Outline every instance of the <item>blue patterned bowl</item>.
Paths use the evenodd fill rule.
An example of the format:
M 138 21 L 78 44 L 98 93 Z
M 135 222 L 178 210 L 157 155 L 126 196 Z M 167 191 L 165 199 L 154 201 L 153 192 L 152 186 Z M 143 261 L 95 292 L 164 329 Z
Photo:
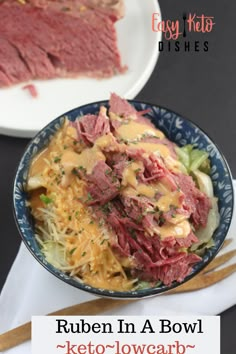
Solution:
M 185 278 L 184 282 L 188 280 L 194 276 L 206 266 L 217 254 L 227 234 L 232 218 L 234 200 L 233 199 L 233 189 L 231 173 L 224 157 L 212 140 L 197 126 L 188 120 L 168 109 L 149 104 L 136 101 L 130 101 L 137 110 L 150 110 L 147 115 L 154 124 L 163 131 L 170 140 L 181 146 L 188 144 L 194 144 L 200 149 L 206 150 L 209 154 L 212 167 L 211 176 L 214 186 L 214 193 L 219 201 L 219 207 L 221 220 L 218 228 L 214 234 L 215 245 L 206 252 L 201 262 L 194 267 L 192 273 Z M 101 104 L 108 106 L 108 101 L 104 101 L 95 103 L 88 104 L 70 111 L 55 119 L 39 132 L 29 144 L 20 162 L 15 179 L 13 195 L 15 216 L 19 231 L 26 246 L 36 259 L 49 271 L 54 275 L 68 284 L 85 291 L 102 296 L 121 298 L 139 298 L 146 297 L 162 293 L 180 285 L 176 282 L 169 286 L 161 286 L 153 288 L 135 291 L 125 292 L 119 292 L 95 288 L 80 282 L 55 268 L 46 261 L 35 238 L 33 222 L 27 203 L 27 194 L 25 190 L 28 172 L 31 160 L 42 149 L 47 146 L 52 137 L 62 125 L 66 116 L 69 120 L 73 121 L 78 117 L 89 113 L 93 114 L 97 113 Z

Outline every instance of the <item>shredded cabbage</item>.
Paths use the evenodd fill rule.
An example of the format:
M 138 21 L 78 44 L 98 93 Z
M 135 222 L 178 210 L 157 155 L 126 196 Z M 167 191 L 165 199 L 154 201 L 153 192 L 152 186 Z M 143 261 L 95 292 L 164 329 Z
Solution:
M 207 223 L 206 227 L 200 227 L 195 233 L 199 240 L 199 242 L 193 245 L 190 250 L 195 251 L 201 247 L 201 252 L 208 248 L 214 244 L 213 238 L 212 237 L 214 232 L 219 225 L 220 219 L 218 208 L 218 200 L 214 196 L 213 189 L 213 185 L 210 177 L 201 171 L 197 170 L 198 171 L 194 171 L 194 177 L 195 175 L 200 190 L 204 193 L 209 197 L 211 201 L 212 207 L 209 211 Z
M 176 149 L 177 154 L 181 163 L 183 164 L 186 169 L 188 173 L 192 172 L 198 169 L 200 170 L 204 169 L 204 171 L 209 173 L 211 171 L 209 170 L 210 166 L 208 157 L 208 153 L 202 150 L 196 149 L 195 150 L 194 145 L 189 144 L 185 146 L 180 148 L 178 146 Z

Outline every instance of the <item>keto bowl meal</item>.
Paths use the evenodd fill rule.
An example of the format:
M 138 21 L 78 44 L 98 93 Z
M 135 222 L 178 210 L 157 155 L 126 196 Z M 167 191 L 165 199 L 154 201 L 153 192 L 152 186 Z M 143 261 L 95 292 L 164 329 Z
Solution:
M 112 93 L 109 101 L 94 103 L 77 108 L 56 119 L 39 132 L 29 144 L 17 170 L 14 187 L 14 206 L 16 219 L 23 241 L 34 256 L 49 271 L 70 285 L 99 295 L 124 298 L 136 298 L 159 294 L 179 285 L 194 276 L 214 258 L 225 238 L 230 225 L 233 209 L 233 191 L 231 174 L 224 158 L 216 146 L 204 132 L 194 124 L 171 111 L 154 105 L 133 101 L 127 101 Z

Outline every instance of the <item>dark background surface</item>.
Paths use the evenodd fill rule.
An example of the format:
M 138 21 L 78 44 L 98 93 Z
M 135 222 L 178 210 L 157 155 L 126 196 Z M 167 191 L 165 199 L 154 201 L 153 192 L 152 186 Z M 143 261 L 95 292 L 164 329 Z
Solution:
M 137 97 L 138 99 L 155 103 L 169 108 L 189 118 L 201 126 L 217 143 L 227 158 L 234 177 L 236 178 L 236 161 L 235 157 L 236 131 L 236 73 L 235 69 L 236 61 L 235 21 L 236 5 L 235 1 L 220 2 L 200 0 L 160 0 L 163 19 L 181 19 L 184 11 L 203 15 L 214 16 L 215 25 L 212 32 L 208 34 L 195 33 L 187 34 L 186 41 L 190 41 L 190 52 L 185 52 L 182 48 L 179 52 L 164 50 L 160 56 L 152 76 L 144 88 Z M 12 210 L 12 185 L 16 167 L 28 140 L 0 136 L 0 215 L 1 235 L 0 258 L 0 289 L 1 289 L 15 257 L 20 243 L 20 238 L 14 222 Z M 236 337 L 235 333 L 236 323 L 236 306 L 221 314 L 222 330 L 222 354 L 236 354 Z M 208 41 L 209 45 L 208 53 L 203 51 L 203 41 Z M 195 41 L 199 41 L 199 53 L 192 50 Z

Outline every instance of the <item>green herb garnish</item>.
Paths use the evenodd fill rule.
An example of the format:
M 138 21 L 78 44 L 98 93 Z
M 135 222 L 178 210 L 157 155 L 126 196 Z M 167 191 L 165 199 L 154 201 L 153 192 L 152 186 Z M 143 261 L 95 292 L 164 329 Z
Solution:
M 75 251 L 77 248 L 76 246 L 75 248 L 74 248 L 69 251 L 69 252 L 71 256 Z
M 112 171 L 108 169 L 105 171 L 105 175 L 107 175 L 111 174 Z
M 53 202 L 53 200 L 44 194 L 41 194 L 40 196 L 40 200 L 46 204 L 47 205 Z
M 87 200 L 85 201 L 89 201 L 93 200 L 93 198 L 91 194 L 89 192 L 87 195 Z
M 100 244 L 101 245 L 103 245 L 106 240 L 107 242 L 107 239 L 103 239 Z
M 54 158 L 54 161 L 55 163 L 59 163 L 61 160 L 61 158 L 57 156 L 57 157 Z
M 80 170 L 86 172 L 86 168 L 83 166 L 81 165 L 77 168 Z

